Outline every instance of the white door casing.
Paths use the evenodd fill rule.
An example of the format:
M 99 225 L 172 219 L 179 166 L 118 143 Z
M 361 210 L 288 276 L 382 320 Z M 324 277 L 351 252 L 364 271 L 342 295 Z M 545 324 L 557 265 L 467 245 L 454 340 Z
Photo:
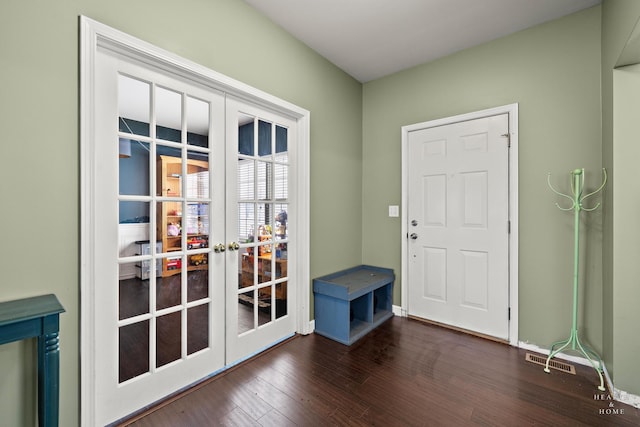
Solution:
M 517 104 L 509 106 L 403 127 L 403 240 L 402 303 L 403 313 L 469 330 L 508 341 L 513 345 L 517 344 L 517 220 L 517 127 Z
M 295 193 L 296 205 L 295 214 L 296 229 L 294 245 L 297 249 L 295 268 L 288 272 L 290 282 L 309 284 L 309 112 L 280 99 L 267 94 L 87 18 L 81 16 L 81 74 L 81 276 L 80 280 L 81 306 L 81 421 L 82 425 L 102 425 L 141 407 L 140 402 L 132 399 L 131 404 L 118 413 L 107 413 L 109 407 L 123 403 L 123 394 L 104 393 L 99 377 L 105 372 L 118 372 L 112 357 L 109 361 L 101 352 L 107 346 L 117 342 L 117 329 L 103 324 L 105 318 L 115 317 L 108 312 L 116 306 L 112 292 L 109 300 L 102 300 L 106 294 L 95 285 L 105 278 L 117 283 L 117 264 L 98 262 L 106 257 L 114 261 L 118 246 L 117 233 L 105 233 L 100 213 L 110 212 L 117 218 L 117 204 L 112 197 L 100 197 L 99 187 L 115 186 L 117 182 L 117 155 L 115 145 L 110 143 L 109 153 L 102 153 L 101 138 L 107 138 L 115 132 L 112 121 L 106 124 L 99 118 L 118 110 L 116 106 L 98 102 L 109 89 L 101 86 L 105 73 L 117 74 L 117 66 L 105 64 L 100 55 L 118 57 L 142 63 L 151 70 L 157 70 L 183 83 L 206 88 L 213 93 L 224 93 L 240 97 L 249 102 L 291 118 L 297 128 L 294 139 L 289 143 L 296 146 L 294 163 L 297 171 Z M 148 403 L 175 390 L 175 384 L 187 385 L 220 368 L 220 357 L 202 363 L 202 372 L 196 368 L 174 373 L 169 366 L 161 372 L 160 384 L 174 382 L 173 389 L 151 386 L 139 392 L 146 397 Z M 295 298 L 293 318 L 295 332 L 306 334 L 310 332 L 308 304 L 309 287 L 303 285 L 290 297 Z M 223 342 L 216 333 L 212 331 L 211 339 Z M 112 187 L 108 192 L 112 195 L 119 191 Z

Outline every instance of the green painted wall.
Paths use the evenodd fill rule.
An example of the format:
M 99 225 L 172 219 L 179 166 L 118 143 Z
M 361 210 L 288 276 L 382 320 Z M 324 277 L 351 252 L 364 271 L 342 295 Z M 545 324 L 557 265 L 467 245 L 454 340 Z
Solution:
M 311 111 L 311 278 L 360 263 L 362 258 L 361 216 L 362 162 L 362 85 L 296 40 L 241 1 L 235 0 L 114 0 L 107 2 L 95 0 L 31 1 L 5 0 L 0 3 L 0 79 L 3 83 L 0 99 L 0 124 L 3 130 L 2 163 L 0 170 L 0 222 L 4 224 L 0 260 L 0 301 L 54 292 L 68 311 L 61 318 L 61 426 L 75 426 L 79 420 L 79 267 L 78 58 L 78 15 L 85 15 L 291 102 Z M 31 342 L 0 346 L 0 412 L 3 416 L 1 425 L 26 426 L 35 424 L 35 367 L 33 346 Z
M 602 8 L 602 91 L 603 163 L 613 174 L 613 180 L 605 202 L 603 278 L 604 288 L 603 294 L 605 342 L 604 358 L 609 372 L 616 388 L 640 396 L 640 367 L 637 362 L 640 349 L 636 325 L 640 324 L 640 314 L 637 309 L 640 293 L 637 237 L 640 233 L 637 220 L 638 204 L 640 193 L 636 182 L 637 160 L 640 154 L 640 147 L 637 142 L 638 126 L 637 113 L 640 107 L 640 70 L 637 65 L 614 70 L 621 53 L 629 48 L 627 42 L 640 17 L 640 2 L 633 0 L 604 0 Z M 640 52 L 633 52 L 635 57 L 640 61 Z
M 513 103 L 519 103 L 519 339 L 547 348 L 555 341 L 568 337 L 571 321 L 573 250 L 573 216 L 555 208 L 556 199 L 546 185 L 547 172 L 552 172 L 557 186 L 569 192 L 569 171 L 578 167 L 586 167 L 588 188 L 600 183 L 601 154 L 600 99 L 600 10 L 598 6 L 390 76 L 363 85 L 363 258 L 365 263 L 390 267 L 399 272 L 401 265 L 400 253 L 402 242 L 400 218 L 388 218 L 387 205 L 401 202 L 401 126 Z M 582 274 L 585 291 L 581 295 L 581 325 L 585 337 L 598 351 L 602 350 L 602 212 L 594 212 L 584 221 Z M 395 287 L 394 302 L 400 305 L 400 286 Z

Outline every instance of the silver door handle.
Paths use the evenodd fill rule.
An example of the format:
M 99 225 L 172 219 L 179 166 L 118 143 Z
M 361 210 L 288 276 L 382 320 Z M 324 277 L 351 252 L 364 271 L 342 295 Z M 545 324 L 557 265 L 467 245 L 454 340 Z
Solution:
M 412 240 L 416 240 L 418 237 L 419 236 L 415 233 L 411 233 L 410 237 Z

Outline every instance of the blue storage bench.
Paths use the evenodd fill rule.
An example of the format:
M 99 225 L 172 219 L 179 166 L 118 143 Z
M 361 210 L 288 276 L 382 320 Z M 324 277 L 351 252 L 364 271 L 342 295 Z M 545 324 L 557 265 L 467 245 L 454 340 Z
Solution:
M 392 307 L 392 294 L 395 275 L 392 269 L 362 265 L 314 279 L 313 284 L 315 315 L 315 332 L 346 345 L 350 345 L 393 316 Z

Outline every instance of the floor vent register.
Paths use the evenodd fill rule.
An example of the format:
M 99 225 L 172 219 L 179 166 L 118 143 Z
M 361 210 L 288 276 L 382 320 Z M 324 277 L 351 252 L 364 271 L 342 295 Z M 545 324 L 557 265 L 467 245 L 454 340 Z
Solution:
M 576 375 L 576 371 L 574 366 L 568 363 L 563 362 L 555 359 L 552 359 L 549 363 L 549 368 Z M 525 360 L 542 366 L 546 366 L 547 357 L 530 353 L 526 353 Z

